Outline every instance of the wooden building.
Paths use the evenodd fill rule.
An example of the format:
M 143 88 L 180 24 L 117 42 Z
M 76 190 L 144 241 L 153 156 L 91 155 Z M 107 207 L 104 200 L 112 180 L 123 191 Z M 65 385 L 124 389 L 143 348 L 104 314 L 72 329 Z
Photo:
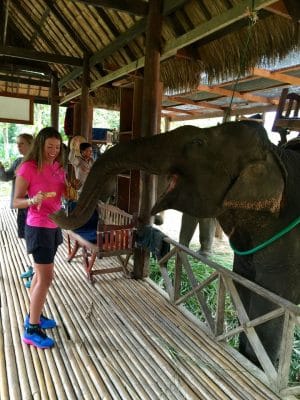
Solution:
M 43 102 L 52 105 L 52 126 L 58 127 L 58 109 L 60 105 L 73 106 L 72 134 L 81 134 L 91 140 L 91 108 L 96 107 L 120 110 L 120 140 L 149 136 L 159 132 L 161 119 L 174 120 L 245 115 L 276 110 L 282 89 L 288 87 L 294 92 L 300 93 L 299 27 L 299 0 L 109 0 L 1 0 L 0 16 L 2 22 L 0 52 L 0 98 L 2 102 L 10 99 L 28 99 L 31 108 L 33 102 Z M 83 364 L 82 370 L 69 373 L 66 389 L 54 388 L 59 375 L 53 368 L 54 378 L 29 376 L 19 387 L 26 390 L 26 398 L 61 398 L 68 398 L 68 392 L 74 398 L 94 398 L 96 392 L 100 398 L 141 399 L 160 398 L 153 386 L 144 390 L 138 382 L 133 382 L 139 390 L 132 389 L 132 381 L 138 373 L 129 374 L 129 384 L 121 385 L 115 364 L 102 374 L 103 363 L 98 362 L 102 341 L 96 345 L 95 362 L 87 363 L 95 337 L 85 343 L 79 333 L 72 330 L 72 321 L 67 320 L 72 345 L 49 360 L 55 365 L 55 361 L 65 363 L 64 376 L 68 375 L 68 365 Z M 250 388 L 236 377 L 237 388 L 228 372 L 225 379 L 215 379 L 208 365 L 207 386 L 201 387 L 198 366 L 186 358 L 192 373 L 186 372 L 179 363 L 180 391 L 163 395 L 167 398 L 192 399 L 266 399 L 299 395 L 299 387 L 288 388 L 287 361 L 283 344 L 280 371 L 266 368 L 264 377 L 256 368 L 255 376 L 259 376 L 261 385 L 249 373 Z M 153 182 L 146 176 L 133 173 L 129 176 L 119 176 L 119 184 L 126 196 L 122 208 L 132 212 L 139 209 L 146 222 L 152 200 Z M 8 299 L 12 291 L 26 298 L 18 285 L 13 289 L 16 276 L 4 269 L 7 258 L 7 249 L 12 247 L 13 233 L 9 218 L 3 214 L 4 232 L 1 243 L 3 254 L 2 267 L 6 281 L 1 288 L 7 297 L 3 303 L 12 315 L 15 304 Z M 19 371 L 26 368 L 22 353 L 12 356 L 6 347 L 5 356 L 0 361 L 2 376 L 5 376 L 1 399 L 8 395 L 17 400 L 22 390 L 13 390 L 11 386 Z M 299 311 L 296 306 L 272 297 L 279 307 L 272 318 L 285 313 L 299 326 Z M 144 253 L 136 254 L 139 276 L 143 277 L 147 258 Z M 7 344 L 18 343 L 17 339 L 6 334 L 0 341 L 1 351 Z M 170 377 L 173 371 L 158 354 L 152 356 L 164 365 L 163 371 Z M 140 198 L 137 194 L 140 178 L 145 181 L 147 189 Z M 241 328 L 253 332 L 256 321 L 246 321 Z M 236 278 L 219 270 L 214 277 L 223 273 L 230 283 Z M 44 355 L 40 364 L 33 355 L 32 365 L 45 366 Z M 36 397 L 32 394 L 37 387 L 44 389 Z M 14 367 L 13 373 L 6 373 L 6 365 Z M 11 319 L 5 310 L 2 323 Z M 182 333 L 178 332 L 177 348 L 181 344 Z M 121 327 L 116 316 L 116 325 L 112 327 L 113 331 Z M 172 334 L 173 325 L 168 327 L 168 341 Z M 93 323 L 99 327 L 98 310 Z M 188 376 L 188 385 L 180 378 L 184 375 Z M 173 243 L 176 249 L 173 254 L 183 250 Z M 286 355 L 292 346 L 289 338 Z M 291 338 L 291 327 L 288 327 L 287 337 Z M 194 340 L 193 328 L 187 327 Z M 185 344 L 187 349 L 192 342 L 188 339 Z M 224 367 L 229 366 L 226 353 Z M 135 290 L 143 290 L 137 282 Z M 184 300 L 173 297 L 174 303 Z M 109 373 L 115 377 L 112 385 Z M 15 326 L 20 322 L 13 316 Z M 62 342 L 65 346 L 68 338 L 64 337 Z M 63 296 L 63 292 L 58 290 L 58 297 Z M 210 344 L 215 355 L 215 344 Z M 64 269 L 60 274 L 63 283 Z M 97 376 L 97 367 L 102 373 Z M 10 119 L 1 115 L 2 120 Z

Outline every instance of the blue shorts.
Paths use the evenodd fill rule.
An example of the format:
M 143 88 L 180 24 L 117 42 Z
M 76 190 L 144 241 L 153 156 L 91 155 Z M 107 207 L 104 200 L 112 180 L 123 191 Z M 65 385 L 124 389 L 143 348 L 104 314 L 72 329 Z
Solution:
M 58 247 L 63 241 L 62 233 L 60 228 L 48 228 L 36 227 L 25 225 L 25 237 L 27 249 L 28 253 L 33 255 L 34 262 L 40 264 L 50 264 L 54 262 L 54 258 Z

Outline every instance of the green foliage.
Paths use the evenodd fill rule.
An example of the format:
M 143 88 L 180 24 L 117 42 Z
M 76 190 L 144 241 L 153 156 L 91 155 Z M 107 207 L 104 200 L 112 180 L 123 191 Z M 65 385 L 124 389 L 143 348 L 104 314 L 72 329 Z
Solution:
M 120 113 L 117 111 L 111 111 L 103 109 L 96 108 L 94 109 L 93 118 L 93 126 L 94 128 L 98 128 L 119 129 L 120 119 Z
M 292 356 L 292 360 L 290 374 L 290 380 L 291 382 L 295 382 L 300 383 L 300 361 L 299 363 L 300 357 L 300 328 L 298 325 L 295 330 L 295 333 L 294 338 L 295 338 Z
M 35 125 L 8 123 L 0 123 L 0 132 L 3 134 L 0 134 L 0 161 L 7 167 L 11 165 L 11 164 L 19 155 L 16 144 L 16 138 L 19 134 L 24 133 L 28 133 L 34 135 L 34 136 L 43 128 L 51 125 L 51 106 L 43 104 L 34 104 L 34 117 Z M 66 109 L 65 107 L 59 107 L 59 130 L 62 136 L 64 141 L 67 141 L 67 138 L 64 132 L 64 121 Z

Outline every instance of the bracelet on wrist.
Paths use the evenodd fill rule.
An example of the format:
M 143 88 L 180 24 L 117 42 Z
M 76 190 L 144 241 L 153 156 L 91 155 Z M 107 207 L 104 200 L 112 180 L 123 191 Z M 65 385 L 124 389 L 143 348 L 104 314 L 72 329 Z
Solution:
M 33 198 L 28 198 L 27 203 L 28 201 L 28 206 L 34 205 L 35 203 Z

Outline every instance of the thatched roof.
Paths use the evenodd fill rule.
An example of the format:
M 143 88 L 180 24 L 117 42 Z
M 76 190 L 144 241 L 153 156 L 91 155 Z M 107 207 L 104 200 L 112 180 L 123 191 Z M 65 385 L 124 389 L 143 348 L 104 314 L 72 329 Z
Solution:
M 54 2 L 50 0 L 12 0 L 1 3 L 1 15 L 3 23 L 0 65 L 0 92 L 6 93 L 32 94 L 37 101 L 49 101 L 50 76 L 54 74 L 58 78 L 61 98 L 63 102 L 76 98 L 80 95 L 83 60 L 84 56 L 89 58 L 92 101 L 96 106 L 117 109 L 119 105 L 119 87 L 123 81 L 128 85 L 137 75 L 142 76 L 143 72 L 140 62 L 145 54 L 145 38 L 148 2 L 143 0 L 133 0 L 129 2 L 115 0 L 108 9 L 110 2 L 104 1 L 59 0 Z M 161 40 L 162 48 L 161 79 L 164 85 L 165 94 L 175 94 L 193 91 L 202 83 L 218 83 L 233 77 L 242 77 L 253 74 L 252 68 L 262 63 L 266 65 L 277 62 L 293 50 L 298 51 L 297 29 L 298 23 L 292 20 L 288 13 L 288 8 L 299 0 L 287 0 L 281 1 L 261 0 L 254 2 L 256 9 L 249 13 L 253 1 L 237 0 L 216 0 L 212 1 L 180 0 L 175 1 L 165 0 L 163 4 L 163 20 Z

